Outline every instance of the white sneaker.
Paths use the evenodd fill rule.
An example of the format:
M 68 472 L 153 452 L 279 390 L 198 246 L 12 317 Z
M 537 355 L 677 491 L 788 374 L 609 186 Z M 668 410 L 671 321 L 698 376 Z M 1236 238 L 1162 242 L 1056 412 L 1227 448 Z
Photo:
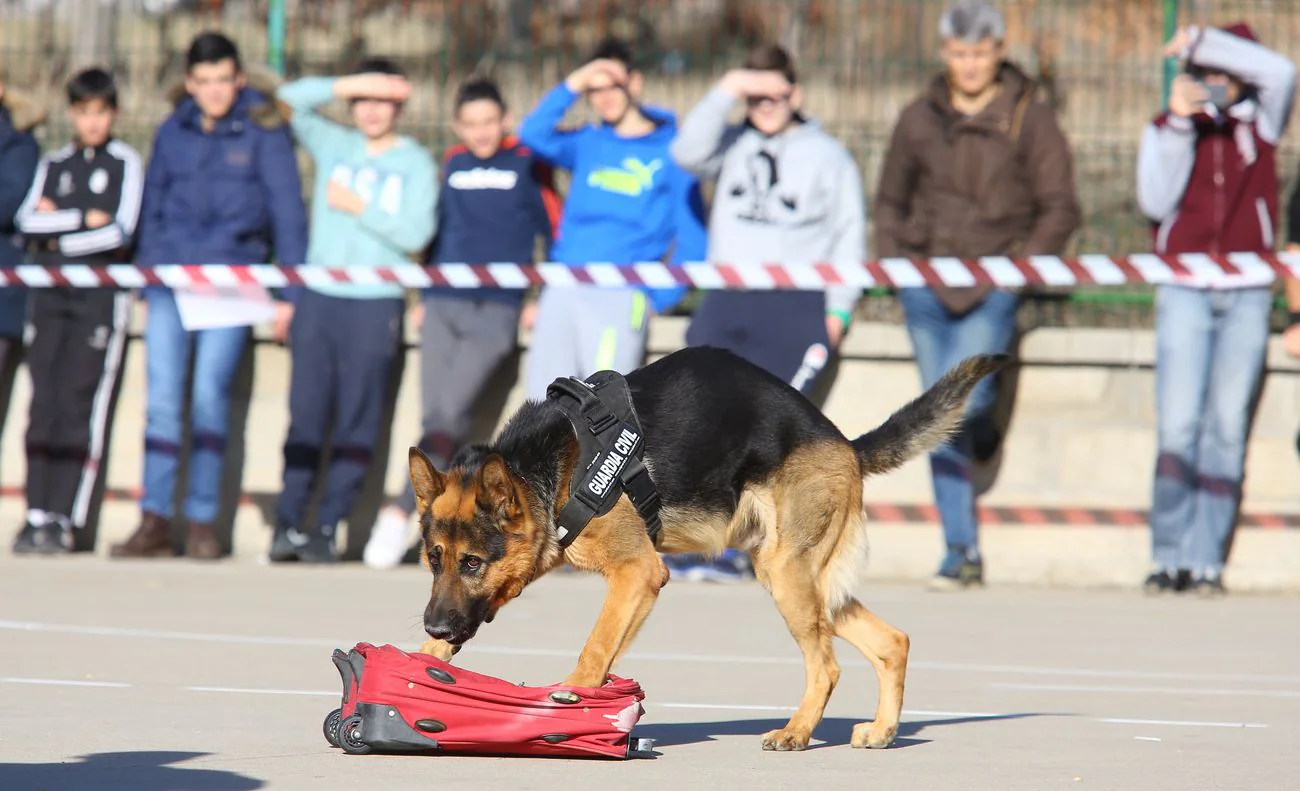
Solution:
M 368 567 L 376 569 L 391 569 L 400 564 L 408 549 L 407 533 L 408 529 L 408 518 L 401 511 L 391 508 L 385 508 L 381 513 L 373 528 L 363 553 L 363 561 Z

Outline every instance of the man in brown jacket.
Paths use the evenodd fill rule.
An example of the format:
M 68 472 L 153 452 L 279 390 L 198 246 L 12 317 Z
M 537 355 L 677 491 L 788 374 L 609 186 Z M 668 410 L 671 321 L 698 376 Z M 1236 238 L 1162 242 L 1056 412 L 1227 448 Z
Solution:
M 1081 221 L 1069 146 L 1048 106 L 1035 99 L 1035 83 L 1005 56 L 1003 15 L 983 0 L 958 0 L 940 17 L 939 30 L 946 69 L 900 116 L 885 159 L 873 211 L 875 245 L 880 258 L 953 256 L 964 258 L 1060 254 Z M 965 287 L 905 287 L 898 290 L 924 387 L 928 387 L 950 368 L 971 354 L 1007 351 L 1013 334 L 1019 297 L 1014 292 L 985 285 Z M 936 588 L 952 588 L 983 582 L 972 477 L 972 456 L 989 459 L 1001 439 L 989 416 L 997 393 L 987 379 L 971 394 L 967 425 L 958 438 L 934 451 L 930 457 L 936 503 L 943 525 L 947 551 L 934 582 Z

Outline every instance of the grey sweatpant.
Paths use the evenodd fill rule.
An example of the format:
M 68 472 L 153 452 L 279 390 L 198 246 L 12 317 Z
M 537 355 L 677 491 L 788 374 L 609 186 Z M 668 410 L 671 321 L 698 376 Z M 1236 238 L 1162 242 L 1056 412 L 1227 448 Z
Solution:
M 425 314 L 421 329 L 420 355 L 422 410 L 422 434 L 417 444 L 440 469 L 444 469 L 451 456 L 469 440 L 475 406 L 490 378 L 499 366 L 515 349 L 521 305 L 497 300 L 438 294 L 424 297 Z M 411 514 L 417 506 L 409 478 L 395 505 Z
M 557 378 L 567 376 L 586 377 L 597 371 L 606 369 L 627 373 L 643 364 L 645 358 L 649 305 L 646 295 L 641 290 L 580 285 L 545 288 L 539 298 L 537 317 L 530 342 L 526 378 L 526 398 L 543 401 L 548 386 Z

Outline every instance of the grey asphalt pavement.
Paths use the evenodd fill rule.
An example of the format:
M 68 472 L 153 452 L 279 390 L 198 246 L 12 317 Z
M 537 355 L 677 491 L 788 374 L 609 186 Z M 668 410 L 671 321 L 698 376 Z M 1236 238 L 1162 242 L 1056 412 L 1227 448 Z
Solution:
M 848 747 L 851 726 L 873 714 L 877 684 L 869 666 L 845 643 L 836 643 L 843 674 L 811 749 L 802 753 L 764 753 L 757 735 L 782 723 L 801 695 L 803 675 L 798 652 L 766 594 L 756 585 L 670 584 L 619 674 L 639 680 L 647 691 L 646 714 L 633 735 L 656 739 L 655 757 L 615 762 L 521 758 L 348 756 L 326 745 L 320 721 L 338 702 L 340 686 L 329 652 L 364 640 L 413 648 L 420 642 L 425 572 L 412 568 L 384 573 L 353 565 L 334 569 L 264 567 L 254 563 L 108 562 L 98 558 L 22 559 L 0 556 L 0 790 L 9 791 L 240 791 L 247 789 L 695 789 L 718 783 L 728 789 L 1294 789 L 1300 736 L 1300 598 L 1234 595 L 1222 600 L 1146 599 L 1136 592 L 1067 591 L 998 587 L 962 594 L 929 593 L 919 586 L 873 585 L 860 592 L 866 605 L 911 635 L 913 648 L 900 738 L 893 749 L 863 752 Z M 553 684 L 568 672 L 601 604 L 602 582 L 587 575 L 555 575 L 529 589 L 455 659 L 457 664 L 517 682 Z

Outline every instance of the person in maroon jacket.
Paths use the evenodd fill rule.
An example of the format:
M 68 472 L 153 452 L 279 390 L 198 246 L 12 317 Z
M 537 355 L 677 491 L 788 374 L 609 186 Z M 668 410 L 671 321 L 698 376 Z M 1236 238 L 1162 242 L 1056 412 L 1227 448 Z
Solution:
M 1262 268 L 1225 277 L 1182 277 L 1156 290 L 1158 456 L 1155 464 L 1151 515 L 1153 570 L 1144 585 L 1149 592 L 1191 589 L 1203 595 L 1221 595 L 1226 546 L 1241 493 L 1250 403 L 1261 378 L 1268 337 L 1273 275 Z M 1188 27 L 1172 39 L 1165 53 L 1185 61 L 1185 72 L 1173 81 L 1168 107 L 1145 128 L 1139 151 L 1137 197 L 1141 210 L 1151 221 L 1156 253 L 1268 253 L 1275 250 L 1279 195 L 1277 148 L 1292 113 L 1297 67 L 1287 58 L 1261 45 L 1248 25 L 1241 23 L 1222 29 Z

